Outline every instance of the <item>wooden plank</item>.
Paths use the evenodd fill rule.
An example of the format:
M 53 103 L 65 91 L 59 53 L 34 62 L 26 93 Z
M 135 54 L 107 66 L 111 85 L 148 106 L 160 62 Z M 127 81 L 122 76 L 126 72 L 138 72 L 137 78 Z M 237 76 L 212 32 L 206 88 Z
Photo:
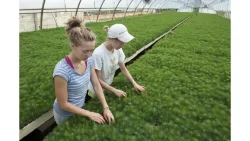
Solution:
M 24 137 L 26 136 L 33 131 L 39 127 L 51 118 L 53 117 L 53 109 L 50 110 L 50 111 L 44 114 L 40 117 L 23 128 L 19 130 L 20 136 L 19 135 L 19 140 L 20 140 Z
M 42 132 L 46 132 L 44 131 L 46 130 L 56 123 L 54 118 L 52 115 L 52 118 L 51 118 L 43 124 L 42 125 L 38 127 L 38 130 Z

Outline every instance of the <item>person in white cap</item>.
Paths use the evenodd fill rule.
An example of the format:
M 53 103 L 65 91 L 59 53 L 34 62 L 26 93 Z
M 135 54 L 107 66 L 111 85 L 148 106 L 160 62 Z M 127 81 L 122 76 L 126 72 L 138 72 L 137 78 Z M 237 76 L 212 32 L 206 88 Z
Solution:
M 130 42 L 130 41 L 135 38 L 130 34 L 129 33 L 126 27 L 122 24 L 115 24 L 110 27 L 110 28 L 106 26 L 104 28 L 108 33 L 108 40 L 96 48 L 93 53 L 92 56 L 94 58 L 95 62 L 94 64 L 96 73 L 102 87 L 103 88 L 113 93 L 119 97 L 125 97 L 128 95 L 123 91 L 115 88 L 111 86 L 110 86 L 113 81 L 116 69 L 119 66 L 122 73 L 132 84 L 137 92 L 139 93 L 144 91 L 145 90 L 144 86 L 138 85 L 127 69 L 124 63 L 125 57 L 125 55 L 122 49 L 124 46 L 124 44 Z M 87 98 L 87 101 L 92 97 L 95 96 L 95 92 L 93 88 L 91 83 L 89 83 L 89 91 L 87 95 L 92 96 Z

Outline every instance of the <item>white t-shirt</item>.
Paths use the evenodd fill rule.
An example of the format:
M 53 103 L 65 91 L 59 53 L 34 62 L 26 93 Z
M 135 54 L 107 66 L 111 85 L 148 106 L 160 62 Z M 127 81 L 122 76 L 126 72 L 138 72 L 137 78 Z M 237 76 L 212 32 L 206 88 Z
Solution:
M 94 60 L 94 64 L 95 68 L 96 69 L 101 71 L 101 79 L 109 85 L 113 82 L 113 80 L 115 73 L 116 69 L 119 67 L 118 63 L 123 63 L 125 59 L 125 55 L 122 49 L 116 50 L 115 48 L 113 53 L 107 49 L 105 45 L 103 44 L 102 44 L 96 48 L 93 53 L 92 56 Z M 92 93 L 96 93 L 95 92 L 91 83 L 90 81 L 88 88 Z

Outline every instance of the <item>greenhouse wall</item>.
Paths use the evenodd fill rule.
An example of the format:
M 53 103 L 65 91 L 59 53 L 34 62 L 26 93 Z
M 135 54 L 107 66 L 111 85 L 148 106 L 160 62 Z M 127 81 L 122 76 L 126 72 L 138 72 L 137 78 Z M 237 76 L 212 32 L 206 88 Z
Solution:
M 75 11 L 69 12 L 71 11 L 67 12 L 57 12 L 43 13 L 43 29 L 47 29 L 52 28 L 61 27 L 65 26 L 65 24 L 70 17 L 75 16 Z M 40 29 L 40 22 L 41 14 L 39 13 L 28 13 L 26 14 L 19 14 L 19 32 L 24 32 L 35 31 Z M 84 19 L 85 22 L 96 22 L 97 16 L 97 14 L 89 12 L 79 11 L 77 15 L 78 16 Z M 101 15 L 99 15 L 98 21 L 107 21 L 112 19 L 113 11 L 102 11 Z M 131 11 L 126 13 L 126 17 L 131 16 L 142 14 L 147 14 L 147 9 L 142 12 L 139 9 L 137 12 Z M 114 17 L 115 18 L 123 18 L 125 13 L 125 11 L 123 11 L 119 13 L 119 11 L 117 11 Z

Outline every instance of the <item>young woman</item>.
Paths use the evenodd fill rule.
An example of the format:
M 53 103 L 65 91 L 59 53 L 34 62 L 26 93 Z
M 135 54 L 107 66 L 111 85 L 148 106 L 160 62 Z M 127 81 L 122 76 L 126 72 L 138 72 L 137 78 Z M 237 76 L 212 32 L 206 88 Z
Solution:
M 108 33 L 108 39 L 107 41 L 103 43 L 95 49 L 92 55 L 95 61 L 95 70 L 98 78 L 102 87 L 103 88 L 111 92 L 119 97 L 125 97 L 127 96 L 125 92 L 123 91 L 110 86 L 113 81 L 116 69 L 119 66 L 123 75 L 131 82 L 137 92 L 142 92 L 145 90 L 144 86 L 138 85 L 129 72 L 124 63 L 125 57 L 125 55 L 122 49 L 124 46 L 124 44 L 130 42 L 134 37 L 130 35 L 126 27 L 122 24 L 115 24 L 110 27 L 110 28 L 106 26 L 104 28 Z M 92 98 L 98 92 L 94 90 L 94 89 L 92 84 L 90 82 L 89 87 L 89 94 Z
M 109 108 L 104 96 L 102 88 L 99 82 L 95 72 L 94 65 L 94 60 L 91 56 L 93 49 L 94 51 L 96 37 L 94 33 L 83 24 L 83 21 L 76 17 L 74 17 L 68 20 L 66 30 L 70 43 L 71 51 L 68 55 L 57 63 L 54 69 L 53 76 L 54 83 L 55 87 L 56 98 L 53 105 L 54 111 L 54 117 L 57 124 L 59 124 L 67 120 L 71 115 L 76 114 L 88 117 L 89 119 L 98 123 L 105 123 L 105 120 L 109 122 L 114 121 L 114 117 Z M 102 105 L 103 109 L 103 117 L 101 114 L 82 109 L 87 92 L 88 88 L 88 85 L 91 80 L 92 85 Z

